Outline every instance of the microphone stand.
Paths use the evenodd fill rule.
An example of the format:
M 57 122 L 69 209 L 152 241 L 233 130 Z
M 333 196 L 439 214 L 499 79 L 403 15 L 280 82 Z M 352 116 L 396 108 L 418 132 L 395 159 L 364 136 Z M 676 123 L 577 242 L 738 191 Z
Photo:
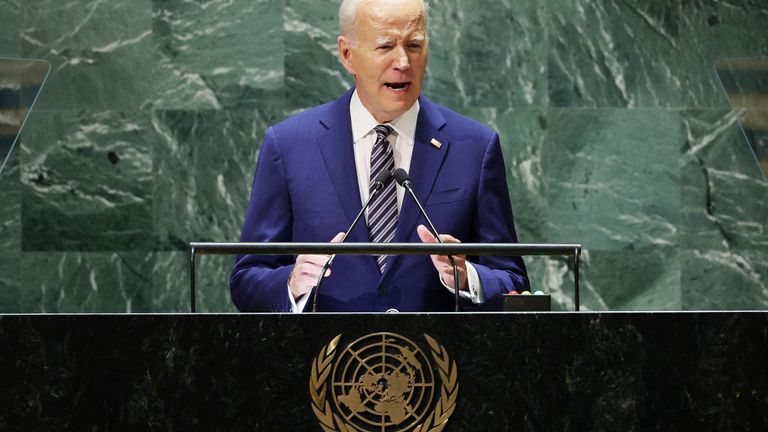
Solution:
M 417 206 L 421 214 L 425 219 L 431 232 L 436 238 L 438 242 L 442 244 L 444 243 L 429 217 L 414 193 L 411 187 L 407 172 L 399 167 L 394 174 L 398 184 L 405 188 L 413 199 Z M 455 304 L 455 312 L 459 312 L 460 297 L 459 292 L 458 267 L 453 256 L 448 254 L 447 256 L 453 268 L 454 278 Z
M 368 207 L 376 193 L 382 190 L 392 179 L 392 173 L 383 170 L 376 178 L 368 198 L 348 229 L 344 234 L 340 242 L 343 243 L 352 230 L 356 225 Z M 318 295 L 319 289 L 325 274 L 332 264 L 337 254 L 332 254 L 323 266 L 317 281 L 313 289 L 312 312 L 316 312 Z

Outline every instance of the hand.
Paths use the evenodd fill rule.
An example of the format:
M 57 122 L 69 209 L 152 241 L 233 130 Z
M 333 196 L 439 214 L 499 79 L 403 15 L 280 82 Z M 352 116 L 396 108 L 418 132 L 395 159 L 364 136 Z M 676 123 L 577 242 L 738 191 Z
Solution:
M 437 270 L 443 283 L 452 288 L 454 287 L 454 276 L 453 267 L 447 256 L 441 255 L 430 255 L 434 266 Z M 465 255 L 453 255 L 454 259 L 458 268 L 459 284 L 460 291 L 468 291 L 466 263 Z M 438 243 L 437 238 L 423 225 L 417 226 L 417 232 L 422 242 L 427 243 Z M 460 243 L 460 241 L 452 236 L 445 234 L 441 234 L 440 237 L 444 243 Z
M 299 255 L 296 260 L 293 271 L 289 277 L 288 284 L 290 290 L 295 300 L 297 300 L 311 291 L 319 279 L 321 270 L 331 256 L 329 255 L 310 255 Z M 329 242 L 336 243 L 340 242 L 345 234 L 341 231 Z M 329 267 L 323 277 L 328 277 L 332 273 Z

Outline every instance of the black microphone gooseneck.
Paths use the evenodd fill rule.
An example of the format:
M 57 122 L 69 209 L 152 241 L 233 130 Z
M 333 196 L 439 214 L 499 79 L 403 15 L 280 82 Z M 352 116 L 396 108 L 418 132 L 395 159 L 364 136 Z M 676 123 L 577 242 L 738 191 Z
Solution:
M 348 229 L 344 234 L 340 242 L 343 243 L 352 230 L 356 225 L 370 204 L 374 196 L 388 185 L 392 180 L 393 174 L 387 170 L 383 170 L 378 175 L 374 181 L 368 198 Z M 326 272 L 330 267 L 336 255 L 332 254 L 324 265 L 316 284 L 313 288 L 314 292 L 313 297 L 312 312 L 316 312 L 318 295 L 319 289 Z
M 407 191 L 413 199 L 417 206 L 421 214 L 425 219 L 431 232 L 437 239 L 439 243 L 443 243 L 442 239 L 413 191 L 410 182 L 408 173 L 403 168 L 399 168 L 394 171 L 394 175 L 396 182 Z M 453 256 L 448 254 L 448 258 L 453 267 L 454 273 L 455 308 L 456 313 L 459 311 L 459 306 L 460 298 L 459 294 L 458 267 Z

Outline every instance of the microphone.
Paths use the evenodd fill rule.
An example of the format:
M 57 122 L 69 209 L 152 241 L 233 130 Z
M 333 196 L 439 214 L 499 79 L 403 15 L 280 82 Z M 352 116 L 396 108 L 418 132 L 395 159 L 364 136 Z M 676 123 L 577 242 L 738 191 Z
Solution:
M 373 183 L 368 198 L 348 229 L 345 232 L 340 242 L 343 243 L 360 219 L 369 206 L 374 196 L 383 189 L 391 182 L 393 177 L 392 173 L 386 170 L 383 170 L 378 174 Z M 314 292 L 313 297 L 312 312 L 316 312 L 318 293 L 325 274 L 332 264 L 337 254 L 332 254 L 324 265 L 321 271 L 317 282 L 313 288 Z
M 399 168 L 394 171 L 394 177 L 398 184 L 404 188 L 414 200 L 421 214 L 426 221 L 431 232 L 437 239 L 440 244 L 444 243 L 436 229 L 412 189 L 408 174 L 403 168 Z M 456 313 L 459 311 L 459 300 L 460 300 L 458 283 L 458 267 L 452 255 L 447 255 L 448 258 L 453 267 L 454 273 L 455 308 Z

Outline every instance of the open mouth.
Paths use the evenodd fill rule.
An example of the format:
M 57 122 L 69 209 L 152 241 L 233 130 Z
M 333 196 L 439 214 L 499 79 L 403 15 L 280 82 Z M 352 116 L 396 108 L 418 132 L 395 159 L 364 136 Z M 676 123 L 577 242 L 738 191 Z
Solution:
M 410 82 L 387 82 L 389 83 L 385 83 L 385 86 L 390 89 L 398 91 L 402 91 L 406 90 L 410 86 Z

